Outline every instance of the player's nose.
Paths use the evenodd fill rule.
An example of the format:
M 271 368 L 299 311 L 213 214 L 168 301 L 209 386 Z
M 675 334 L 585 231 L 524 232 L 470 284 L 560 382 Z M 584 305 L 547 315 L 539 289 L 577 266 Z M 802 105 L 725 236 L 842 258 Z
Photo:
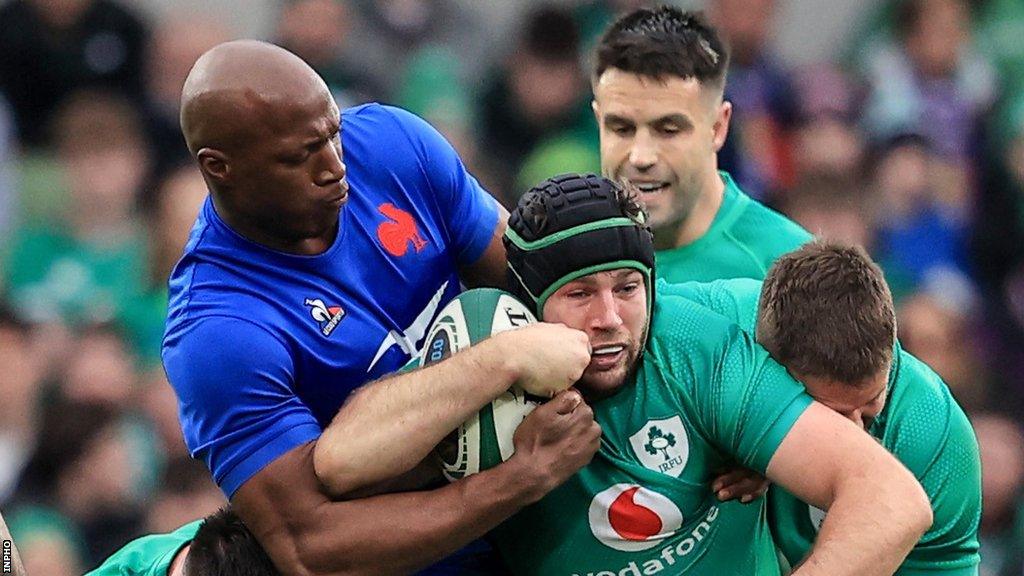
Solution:
M 657 160 L 657 150 L 650 138 L 642 134 L 637 134 L 632 143 L 629 156 L 629 161 L 633 168 L 642 171 L 646 170 L 653 166 Z
M 591 305 L 590 323 L 593 328 L 602 330 L 615 329 L 619 327 L 623 324 L 614 295 L 611 290 L 602 290 L 594 300 Z

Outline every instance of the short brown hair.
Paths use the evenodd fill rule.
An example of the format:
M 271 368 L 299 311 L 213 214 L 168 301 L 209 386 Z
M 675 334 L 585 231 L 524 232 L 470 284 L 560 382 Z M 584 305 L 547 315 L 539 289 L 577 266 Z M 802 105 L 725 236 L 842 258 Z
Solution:
M 880 268 L 872 261 L 863 248 L 816 240 L 779 258 L 769 271 L 762 288 L 756 328 L 757 338 L 773 357 L 796 375 L 822 377 L 858 387 L 889 366 L 892 360 L 896 326 L 892 296 Z

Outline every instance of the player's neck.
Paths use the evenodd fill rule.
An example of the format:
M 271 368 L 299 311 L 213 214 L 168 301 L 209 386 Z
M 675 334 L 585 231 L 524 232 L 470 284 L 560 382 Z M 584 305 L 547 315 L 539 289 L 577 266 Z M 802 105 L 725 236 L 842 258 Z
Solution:
M 681 223 L 676 234 L 674 247 L 679 247 L 691 244 L 703 237 L 710 228 L 723 202 L 725 185 L 717 171 L 712 171 L 712 177 L 704 186 L 701 194 L 688 217 Z

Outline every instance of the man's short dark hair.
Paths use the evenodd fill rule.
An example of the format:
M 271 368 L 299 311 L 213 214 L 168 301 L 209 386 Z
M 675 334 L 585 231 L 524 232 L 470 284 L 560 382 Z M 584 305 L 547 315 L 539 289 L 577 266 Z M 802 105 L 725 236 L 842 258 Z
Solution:
M 841 245 L 818 240 L 810 243 L 779 258 L 769 271 L 762 288 L 756 328 L 757 339 L 775 359 L 796 375 L 828 378 L 852 386 L 862 385 L 888 367 L 892 360 L 896 323 L 892 297 L 881 270 L 861 247 Z
M 246 526 L 230 507 L 225 507 L 204 519 L 191 543 L 185 563 L 184 576 L 279 576 L 279 573 L 262 547 Z
M 685 79 L 695 78 L 700 84 L 723 88 L 728 64 L 728 52 L 717 32 L 707 21 L 702 12 L 684 11 L 667 5 L 652 9 L 642 8 L 625 15 L 615 22 L 603 36 L 597 48 L 595 82 L 609 67 L 662 81 L 667 75 Z

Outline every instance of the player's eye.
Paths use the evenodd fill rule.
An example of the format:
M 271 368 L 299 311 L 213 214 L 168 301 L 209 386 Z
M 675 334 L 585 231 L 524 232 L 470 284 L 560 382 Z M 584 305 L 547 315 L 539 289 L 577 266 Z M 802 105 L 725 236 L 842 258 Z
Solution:
M 624 285 L 619 288 L 620 292 L 626 294 L 631 294 L 635 292 L 639 289 L 639 282 L 631 282 Z

